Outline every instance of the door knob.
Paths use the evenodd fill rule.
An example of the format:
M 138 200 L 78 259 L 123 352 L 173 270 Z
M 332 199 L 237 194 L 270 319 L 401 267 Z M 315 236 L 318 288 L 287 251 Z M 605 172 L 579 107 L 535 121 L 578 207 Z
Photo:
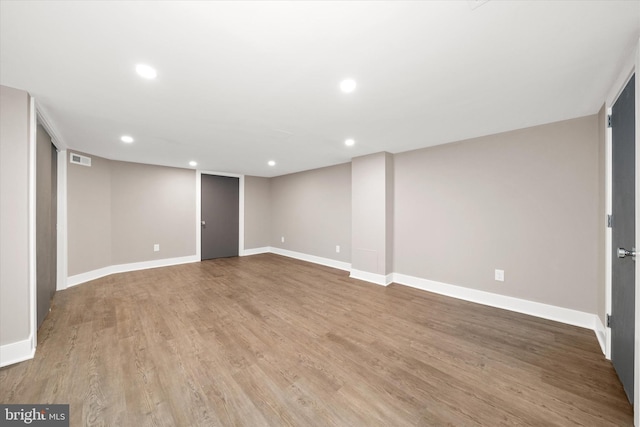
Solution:
M 617 251 L 617 257 L 620 258 L 624 258 L 628 256 L 631 256 L 634 261 L 636 256 L 636 251 L 633 247 L 631 251 L 630 251 L 623 248 L 618 248 Z
M 201 222 L 201 226 L 206 226 L 206 224 L 204 220 L 202 221 Z

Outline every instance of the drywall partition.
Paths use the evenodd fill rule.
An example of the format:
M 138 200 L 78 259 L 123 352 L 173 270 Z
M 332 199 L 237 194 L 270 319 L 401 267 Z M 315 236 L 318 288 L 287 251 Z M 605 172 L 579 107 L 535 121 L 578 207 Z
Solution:
M 195 241 L 195 184 L 196 175 L 194 170 L 183 169 L 117 161 L 111 161 L 111 230 L 112 234 L 111 253 L 111 263 L 117 265 L 196 255 Z M 158 249 L 154 250 L 156 244 Z
M 271 246 L 273 252 L 301 258 L 348 270 L 351 253 L 351 163 L 344 164 L 271 178 Z
M 91 166 L 87 166 L 71 163 L 67 160 L 67 195 L 68 249 L 68 275 L 73 276 L 107 267 L 112 264 L 111 188 L 111 161 L 100 157 L 69 150 L 67 155 L 80 154 L 91 158 Z
M 30 273 L 30 189 L 30 154 L 31 110 L 29 93 L 0 85 L 0 262 L 0 367 L 32 357 L 35 346 L 32 334 L 34 317 L 31 304 Z
M 578 311 L 582 313 L 597 313 L 598 239 L 599 202 L 598 198 L 599 162 L 598 116 L 586 117 L 399 154 L 395 154 L 395 174 L 394 273 Z M 494 280 L 494 269 L 505 270 L 505 281 Z
M 245 176 L 244 186 L 245 188 L 244 194 L 245 200 L 244 208 L 245 212 L 244 220 L 245 220 L 244 254 L 250 254 L 256 252 L 265 252 L 269 251 L 270 241 L 271 208 L 270 195 L 270 179 L 250 176 Z
M 352 162 L 352 259 L 351 276 L 384 285 L 390 284 L 393 265 L 393 156 L 389 153 L 378 153 L 370 155 L 354 158 Z
M 196 209 L 195 193 L 196 183 L 196 171 L 183 169 L 108 160 L 100 157 L 79 153 L 91 158 L 91 167 L 69 163 L 67 177 L 68 229 L 68 285 L 73 285 L 117 272 L 196 261 L 196 239 L 195 235 Z

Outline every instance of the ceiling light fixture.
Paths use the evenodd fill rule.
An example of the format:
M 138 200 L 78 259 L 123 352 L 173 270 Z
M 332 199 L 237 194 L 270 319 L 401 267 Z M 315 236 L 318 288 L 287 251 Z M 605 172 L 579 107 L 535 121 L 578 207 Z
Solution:
M 190 161 L 189 164 L 191 166 L 197 166 L 197 162 L 195 161 Z
M 134 141 L 133 137 L 132 137 L 128 135 L 124 135 L 120 138 L 122 142 L 127 143 L 133 143 Z
M 276 162 L 272 160 L 270 160 L 269 162 L 268 160 L 268 165 L 271 166 L 275 166 L 276 164 Z
M 355 140 L 351 139 L 346 139 L 345 142 L 344 142 L 346 146 L 353 146 L 355 144 Z
M 152 67 L 148 65 L 144 64 L 139 64 L 137 65 L 136 66 L 136 72 L 142 77 L 148 79 L 153 79 L 157 77 L 157 71 Z
M 344 79 L 340 84 L 340 88 L 343 92 L 348 93 L 350 93 L 354 91 L 357 85 L 355 80 L 351 79 Z

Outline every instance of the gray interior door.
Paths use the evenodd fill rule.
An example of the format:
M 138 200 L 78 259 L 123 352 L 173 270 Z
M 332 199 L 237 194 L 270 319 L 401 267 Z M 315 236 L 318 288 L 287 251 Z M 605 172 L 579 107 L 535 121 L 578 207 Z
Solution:
M 611 323 L 612 343 L 611 354 L 613 364 L 630 402 L 633 402 L 634 384 L 634 347 L 635 325 L 635 284 L 634 261 L 630 255 L 619 254 L 619 250 L 624 249 L 631 251 L 635 248 L 635 91 L 635 76 L 630 80 L 613 107 L 611 120 L 612 128 L 612 242 L 613 249 L 612 260 L 612 304 Z
M 201 256 L 202 260 L 217 258 L 239 256 L 239 178 L 202 174 L 201 179 Z
M 56 289 L 57 270 L 56 266 L 57 260 L 57 151 L 48 134 L 40 124 L 37 129 L 36 150 L 36 278 L 37 304 L 37 326 L 41 325 L 49 311 Z

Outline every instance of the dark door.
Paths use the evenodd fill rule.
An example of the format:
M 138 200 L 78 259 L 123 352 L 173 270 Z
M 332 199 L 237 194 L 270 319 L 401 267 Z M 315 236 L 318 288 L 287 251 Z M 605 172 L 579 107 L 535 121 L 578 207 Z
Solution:
M 36 270 L 37 312 L 37 326 L 41 325 L 49 311 L 56 288 L 57 270 L 56 266 L 57 256 L 57 151 L 45 129 L 40 124 L 37 128 L 36 141 Z
M 626 392 L 629 401 L 633 403 L 634 383 L 634 348 L 635 326 L 635 288 L 634 259 L 620 250 L 635 251 L 635 95 L 635 76 L 630 80 L 612 108 L 612 244 L 613 248 L 612 261 L 612 303 L 611 324 L 612 342 L 611 355 L 613 364 Z
M 201 181 L 201 260 L 216 258 L 238 256 L 239 252 L 239 178 L 201 174 Z

